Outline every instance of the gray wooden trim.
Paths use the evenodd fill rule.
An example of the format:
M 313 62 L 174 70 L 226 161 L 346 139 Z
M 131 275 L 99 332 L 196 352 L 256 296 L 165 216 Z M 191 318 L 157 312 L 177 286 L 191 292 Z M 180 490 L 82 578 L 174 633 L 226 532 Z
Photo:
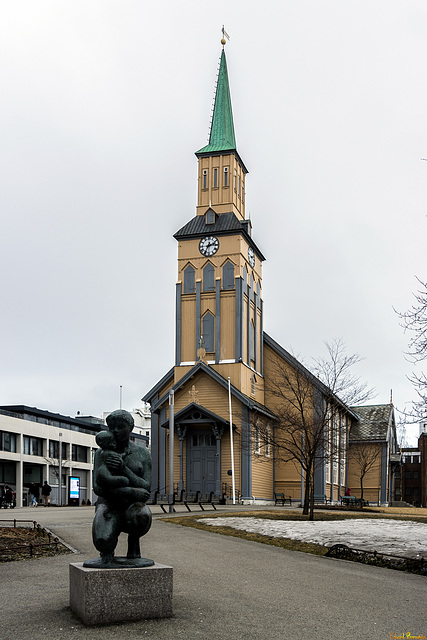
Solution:
M 176 345 L 175 362 L 178 367 L 181 361 L 181 338 L 182 316 L 182 307 L 181 303 L 182 289 L 182 283 L 176 283 L 176 326 L 175 347 Z
M 167 483 L 166 478 L 166 461 L 168 457 L 168 453 L 166 449 L 166 438 L 167 430 L 159 428 L 158 430 L 159 434 L 159 444 L 158 448 L 159 454 L 158 485 L 158 490 L 161 492 L 166 492 L 166 487 Z M 161 424 L 166 418 L 166 407 L 163 407 L 160 412 L 159 420 Z
M 251 334 L 250 327 L 251 321 L 250 316 L 251 306 L 251 302 L 253 291 L 251 285 L 247 285 L 247 310 L 246 333 L 246 345 L 247 359 L 246 364 L 250 365 L 250 361 L 251 349 L 250 344 Z M 252 275 L 249 281 L 252 282 Z
M 242 485 L 241 489 L 243 497 L 252 497 L 252 441 L 250 425 L 250 415 L 249 410 L 246 406 L 242 405 L 242 436 L 241 469 Z
M 195 360 L 197 360 L 197 352 L 199 348 L 200 344 L 201 328 L 201 282 L 200 280 L 196 282 L 196 325 L 195 348 Z
M 235 283 L 235 352 L 235 358 L 236 362 L 242 361 L 243 353 L 242 354 L 243 348 L 243 278 L 237 277 Z
M 388 464 L 388 446 L 386 442 L 382 447 L 381 464 L 381 481 L 380 498 L 380 502 L 383 503 L 387 502 L 387 486 L 388 468 L 387 470 Z
M 255 370 L 258 371 L 258 338 L 257 340 L 258 332 L 258 317 L 257 319 L 258 312 L 258 308 L 257 295 L 254 290 L 254 347 L 254 354 Z
M 221 328 L 221 295 L 220 297 L 221 289 L 221 280 L 217 278 L 216 283 L 216 290 L 215 313 L 215 363 L 218 364 L 220 360 L 221 346 L 220 342 Z
M 263 302 L 260 298 L 260 308 L 261 312 L 260 319 L 260 371 L 261 375 L 264 375 L 264 341 L 263 336 L 264 338 L 263 321 Z
M 159 423 L 159 417 L 157 413 L 151 413 L 151 447 L 152 469 L 152 490 L 158 490 L 159 486 L 159 434 L 160 430 Z

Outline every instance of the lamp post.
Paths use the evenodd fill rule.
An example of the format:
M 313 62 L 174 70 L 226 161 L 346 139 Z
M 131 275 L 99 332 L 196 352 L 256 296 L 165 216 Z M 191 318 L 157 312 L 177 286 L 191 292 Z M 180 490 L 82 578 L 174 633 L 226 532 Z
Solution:
M 59 435 L 59 466 L 58 464 L 59 470 L 59 506 L 62 506 L 62 432 L 60 432 Z
M 174 446 L 174 391 L 172 388 L 169 392 L 169 513 L 173 513 L 174 509 L 173 506 L 174 500 L 173 477 L 173 468 Z

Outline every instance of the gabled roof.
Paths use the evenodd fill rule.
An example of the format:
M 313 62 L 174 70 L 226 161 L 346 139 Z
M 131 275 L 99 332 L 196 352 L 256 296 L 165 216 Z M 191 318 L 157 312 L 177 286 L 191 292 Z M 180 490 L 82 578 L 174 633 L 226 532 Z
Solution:
M 228 390 L 228 381 L 211 367 L 202 362 L 198 362 L 175 384 L 170 387 L 176 392 L 188 382 L 199 372 L 205 373 L 209 376 L 225 389 Z M 255 410 L 271 419 L 275 419 L 275 415 L 266 407 L 250 398 L 231 385 L 231 394 L 251 410 Z M 169 394 L 169 390 L 161 397 L 154 401 L 155 392 L 153 393 L 154 388 L 161 389 L 158 383 L 149 393 L 144 396 L 143 400 L 151 403 L 151 409 L 153 413 L 162 407 L 161 406 L 168 402 Z
M 323 395 L 330 398 L 333 398 L 336 403 L 347 412 L 350 414 L 353 419 L 358 420 L 358 417 L 354 410 L 348 406 L 311 372 L 296 358 L 282 347 L 273 339 L 269 335 L 264 332 L 263 335 L 264 343 L 274 351 L 291 366 L 298 371 L 311 382 L 316 389 Z
M 141 400 L 145 402 L 152 403 L 153 399 L 165 385 L 170 381 L 171 385 L 174 378 L 174 367 L 172 367 L 146 394 L 145 394 Z
M 249 225 L 249 221 L 240 221 L 233 212 L 216 215 L 216 221 L 212 224 L 206 224 L 205 215 L 197 215 L 173 235 L 176 240 L 184 238 L 200 238 L 208 234 L 218 236 L 225 235 L 242 234 L 248 243 L 254 250 L 261 261 L 266 259 L 253 241 L 248 231 Z
M 351 407 L 358 417 L 358 421 L 352 425 L 350 432 L 350 441 L 352 442 L 368 440 L 387 441 L 390 423 L 394 427 L 394 411 L 392 404 L 372 405 Z
M 224 425 L 228 425 L 229 421 L 214 413 L 207 409 L 203 406 L 193 402 L 188 405 L 175 414 L 175 420 L 181 424 L 196 424 L 195 420 L 189 417 L 186 421 L 186 417 L 191 415 L 194 411 L 200 412 L 200 419 L 196 422 L 203 422 L 207 419 Z M 169 427 L 169 417 L 160 425 L 163 427 Z

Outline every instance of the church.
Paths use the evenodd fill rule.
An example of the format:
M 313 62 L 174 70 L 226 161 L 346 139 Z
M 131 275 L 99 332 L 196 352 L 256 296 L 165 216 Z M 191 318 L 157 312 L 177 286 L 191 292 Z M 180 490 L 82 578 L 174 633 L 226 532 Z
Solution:
M 278 393 L 272 392 L 275 371 L 282 370 L 294 380 L 304 379 L 310 391 L 305 400 L 307 416 L 316 412 L 315 403 L 330 402 L 331 395 L 328 389 L 299 362 L 264 331 L 262 267 L 265 258 L 253 232 L 251 220 L 246 217 L 245 185 L 248 171 L 237 149 L 224 44 L 223 39 L 209 142 L 195 153 L 198 163 L 198 182 L 196 214 L 174 234 L 178 247 L 175 326 L 175 364 L 142 399 L 151 405 L 151 446 L 153 466 L 152 490 L 169 494 L 169 434 L 173 410 L 173 491 L 201 492 L 222 500 L 235 494 L 242 503 L 269 503 L 279 491 L 294 500 L 305 501 L 304 472 L 295 460 L 286 461 L 276 453 L 275 432 L 280 410 Z M 334 432 L 328 451 L 322 451 L 322 462 L 316 464 L 312 489 L 335 503 L 344 494 L 347 483 L 347 454 L 351 424 L 358 422 L 358 413 L 335 398 L 333 414 Z

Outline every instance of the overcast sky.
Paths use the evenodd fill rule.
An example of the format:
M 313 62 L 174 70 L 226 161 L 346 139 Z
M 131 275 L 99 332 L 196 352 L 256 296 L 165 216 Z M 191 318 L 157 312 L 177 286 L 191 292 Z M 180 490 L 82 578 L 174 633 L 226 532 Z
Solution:
M 174 363 L 174 297 L 177 249 L 173 234 L 195 215 L 197 160 L 193 153 L 207 142 L 223 23 L 231 38 L 226 48 L 238 151 L 248 168 L 246 208 L 253 221 L 253 238 L 266 257 L 263 274 L 264 330 L 309 365 L 312 357 L 322 355 L 324 341 L 342 337 L 348 351 L 365 357 L 356 373 L 378 392 L 374 403 L 388 403 L 391 389 L 396 407 L 403 410 L 416 396 L 406 377 L 413 368 L 403 357 L 408 341 L 392 307 L 403 310 L 411 306 L 416 276 L 426 279 L 425 250 L 427 199 L 427 119 L 427 5 L 424 0 L 339 0 L 223 1 L 72 0 L 3 2 L 0 11 L 0 125 L 1 295 L 0 404 L 24 404 L 68 415 L 93 414 L 117 408 L 122 384 L 124 408 L 131 409 Z

